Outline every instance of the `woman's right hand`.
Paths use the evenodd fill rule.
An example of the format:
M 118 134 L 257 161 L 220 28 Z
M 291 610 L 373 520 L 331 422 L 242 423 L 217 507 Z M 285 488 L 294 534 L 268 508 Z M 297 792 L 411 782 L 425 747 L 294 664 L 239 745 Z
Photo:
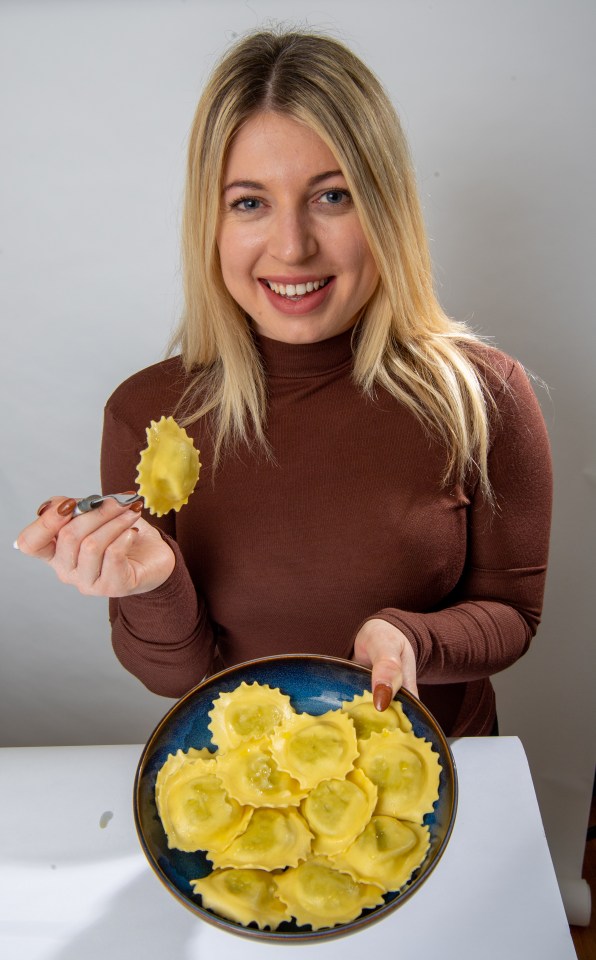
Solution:
M 54 570 L 61 581 L 75 586 L 82 594 L 117 598 L 147 592 L 161 585 L 172 573 L 175 563 L 174 553 L 157 529 L 139 516 L 143 502 L 137 501 L 130 507 L 122 507 L 112 500 L 106 500 L 98 507 L 86 513 L 73 517 L 76 500 L 56 496 L 39 507 L 38 518 L 21 532 L 14 544 L 23 553 L 46 561 Z

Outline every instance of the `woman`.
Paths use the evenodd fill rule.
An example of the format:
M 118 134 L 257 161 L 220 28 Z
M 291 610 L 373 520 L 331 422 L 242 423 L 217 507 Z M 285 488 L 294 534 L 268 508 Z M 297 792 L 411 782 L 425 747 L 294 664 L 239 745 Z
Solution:
M 131 488 L 149 422 L 171 414 L 184 424 L 202 454 L 201 482 L 183 510 L 156 520 L 106 502 L 94 512 L 73 518 L 74 499 L 52 498 L 18 540 L 19 549 L 49 561 L 60 577 L 84 593 L 109 596 L 114 650 L 122 663 L 156 693 L 178 697 L 217 667 L 273 653 L 314 652 L 349 657 L 372 667 L 375 704 L 382 710 L 401 684 L 421 696 L 450 735 L 488 734 L 495 729 L 496 710 L 489 677 L 523 655 L 539 623 L 547 557 L 551 492 L 549 449 L 542 418 L 527 379 L 517 362 L 478 341 L 468 328 L 445 317 L 433 293 L 429 256 L 407 147 L 388 98 L 372 73 L 341 43 L 315 35 L 266 32 L 241 40 L 216 68 L 198 106 L 190 141 L 183 241 L 186 311 L 173 345 L 181 352 L 122 383 L 106 405 L 102 458 L 102 487 L 110 493 Z

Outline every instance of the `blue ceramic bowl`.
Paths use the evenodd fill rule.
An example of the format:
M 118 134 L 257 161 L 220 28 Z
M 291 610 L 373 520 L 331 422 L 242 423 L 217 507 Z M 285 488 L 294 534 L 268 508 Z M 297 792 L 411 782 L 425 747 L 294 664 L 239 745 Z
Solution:
M 429 826 L 431 843 L 426 859 L 402 891 L 386 894 L 382 905 L 364 912 L 352 922 L 317 931 L 286 921 L 275 931 L 259 930 L 255 925 L 245 926 L 222 917 L 203 907 L 200 896 L 193 894 L 190 880 L 210 874 L 211 865 L 202 852 L 186 853 L 168 848 L 167 839 L 157 812 L 154 794 L 157 773 L 169 754 L 181 749 L 213 747 L 208 726 L 214 699 L 221 693 L 233 691 L 241 682 L 267 684 L 290 696 L 292 704 L 297 711 L 318 715 L 341 707 L 342 701 L 348 700 L 370 688 L 370 670 L 349 661 L 323 656 L 291 654 L 256 660 L 231 667 L 209 678 L 190 691 L 173 706 L 155 729 L 144 749 L 139 762 L 134 785 L 134 817 L 139 840 L 150 865 L 171 894 L 201 919 L 229 932 L 252 939 L 279 942 L 309 942 L 338 937 L 363 928 L 372 922 L 380 920 L 412 896 L 436 866 L 449 840 L 455 820 L 457 801 L 457 776 L 453 758 L 444 734 L 428 710 L 412 695 L 402 689 L 396 696 L 410 720 L 415 734 L 429 741 L 439 756 L 441 767 L 439 798 L 432 813 L 426 816 L 424 822 Z

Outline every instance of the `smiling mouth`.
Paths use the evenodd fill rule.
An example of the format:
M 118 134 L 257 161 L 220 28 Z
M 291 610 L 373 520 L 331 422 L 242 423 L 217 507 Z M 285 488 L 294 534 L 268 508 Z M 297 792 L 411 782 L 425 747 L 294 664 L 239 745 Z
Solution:
M 283 298 L 293 300 L 297 300 L 326 286 L 333 277 L 327 277 L 318 280 L 310 281 L 304 283 L 290 284 L 277 283 L 267 280 L 262 281 L 275 294 Z

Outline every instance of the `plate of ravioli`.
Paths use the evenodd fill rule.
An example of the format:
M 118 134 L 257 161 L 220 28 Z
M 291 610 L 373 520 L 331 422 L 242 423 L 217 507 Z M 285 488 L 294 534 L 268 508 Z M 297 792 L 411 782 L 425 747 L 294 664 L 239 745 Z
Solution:
M 385 712 L 378 712 L 372 703 L 370 670 L 350 661 L 325 656 L 290 654 L 240 663 L 205 680 L 178 701 L 157 726 L 142 752 L 134 781 L 134 814 L 138 837 L 149 863 L 169 893 L 200 918 L 238 936 L 277 942 L 318 941 L 355 932 L 383 918 L 407 901 L 435 868 L 451 836 L 457 810 L 457 774 L 448 741 L 428 709 L 405 690 L 400 690 Z

